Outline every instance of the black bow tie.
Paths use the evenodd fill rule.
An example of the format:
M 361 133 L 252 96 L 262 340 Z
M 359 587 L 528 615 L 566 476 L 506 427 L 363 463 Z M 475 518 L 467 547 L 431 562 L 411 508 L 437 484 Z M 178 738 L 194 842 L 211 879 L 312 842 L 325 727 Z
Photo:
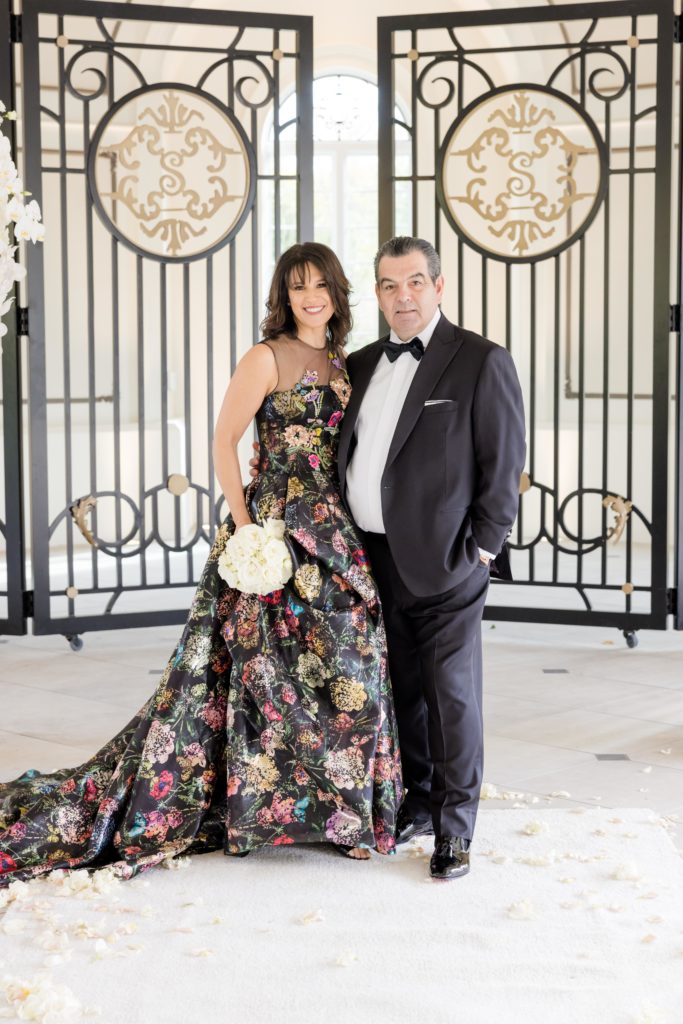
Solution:
M 393 362 L 402 354 L 409 351 L 418 362 L 421 359 L 425 351 L 423 342 L 419 337 L 415 337 L 410 342 L 404 343 L 394 343 L 388 339 L 383 342 L 383 349 L 388 359 Z

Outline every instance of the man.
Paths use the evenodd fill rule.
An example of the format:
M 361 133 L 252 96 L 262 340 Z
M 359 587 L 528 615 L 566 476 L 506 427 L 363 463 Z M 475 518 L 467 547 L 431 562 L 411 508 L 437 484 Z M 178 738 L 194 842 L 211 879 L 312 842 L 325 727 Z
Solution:
M 340 436 L 339 469 L 342 493 L 363 534 L 384 609 L 391 678 L 398 724 L 406 797 L 398 817 L 398 842 L 435 832 L 435 845 L 429 871 L 434 878 L 450 879 L 466 875 L 481 785 L 483 758 L 481 622 L 492 561 L 499 556 L 493 571 L 510 578 L 504 543 L 517 514 L 519 481 L 525 458 L 524 404 L 513 362 L 506 349 L 449 322 L 439 310 L 445 285 L 436 249 L 423 239 L 399 236 L 383 244 L 375 258 L 376 294 L 391 334 L 349 355 L 348 370 L 353 388 Z

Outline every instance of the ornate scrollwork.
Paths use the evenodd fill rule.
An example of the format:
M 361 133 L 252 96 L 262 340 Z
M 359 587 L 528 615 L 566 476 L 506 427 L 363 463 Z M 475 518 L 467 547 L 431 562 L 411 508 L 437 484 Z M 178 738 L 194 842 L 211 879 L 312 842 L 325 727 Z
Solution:
M 428 76 L 437 66 L 449 63 L 461 64 L 471 67 L 481 75 L 488 89 L 495 89 L 495 84 L 486 71 L 474 62 L 468 59 L 462 53 L 454 53 L 444 56 L 439 56 L 430 61 L 421 71 L 416 81 L 416 96 L 420 103 L 429 108 L 435 110 L 445 107 L 455 98 L 456 88 L 454 81 L 446 75 L 435 76 L 428 80 Z M 440 100 L 429 100 L 425 91 L 428 86 L 443 82 L 446 87 L 445 96 Z
M 575 556 L 584 556 L 609 544 L 617 544 L 623 535 L 626 525 L 632 515 L 638 518 L 648 532 L 652 532 L 651 524 L 640 510 L 631 500 L 612 493 L 606 493 L 597 488 L 576 489 L 559 501 L 554 489 L 531 478 L 528 474 L 524 472 L 520 485 L 520 496 L 526 495 L 535 490 L 540 496 L 539 526 L 535 536 L 524 542 L 509 541 L 510 547 L 517 550 L 528 550 L 543 542 L 548 542 L 559 552 Z M 589 495 L 600 499 L 601 507 L 613 511 L 615 518 L 613 525 L 605 525 L 604 531 L 592 536 L 580 536 L 567 524 L 567 517 L 574 502 L 583 502 Z M 558 539 L 559 533 L 575 546 L 571 547 Z
M 124 64 L 141 86 L 146 86 L 145 78 L 133 61 L 120 52 L 104 44 L 88 44 L 77 51 L 70 59 L 65 70 L 64 77 L 66 88 L 74 97 L 88 103 L 103 95 L 109 84 L 107 72 L 95 67 L 81 67 L 80 62 L 97 54 L 112 58 Z M 84 86 L 78 87 L 75 83 L 74 78 L 76 74 L 93 74 L 98 82 L 97 89 L 89 89 Z
M 97 547 L 97 543 L 92 532 L 89 528 L 86 521 L 87 517 L 96 506 L 96 498 L 92 494 L 78 499 L 68 508 L 72 518 L 82 535 L 92 547 Z
M 188 260 L 209 254 L 227 242 L 238 231 L 253 201 L 255 183 L 251 150 L 243 130 L 230 111 L 205 93 L 179 85 L 161 85 L 131 93 L 117 104 L 98 127 L 91 149 L 89 165 L 91 187 L 101 215 L 116 235 L 136 250 L 163 260 Z M 123 128 L 128 128 L 125 137 L 119 137 Z
M 568 246 L 585 230 L 597 211 L 606 183 L 604 146 L 596 127 L 585 112 L 563 95 L 530 84 L 496 90 L 471 105 L 452 126 L 442 146 L 439 200 L 456 230 L 479 250 L 506 260 L 529 260 L 547 257 Z
M 633 509 L 633 503 L 629 500 L 625 499 L 620 496 L 607 494 L 602 502 L 603 507 L 611 510 L 615 516 L 615 522 L 613 526 L 608 529 L 607 538 L 612 544 L 617 544 L 621 538 L 625 528 Z
M 602 46 L 583 47 L 577 52 L 568 57 L 557 66 L 546 83 L 548 88 L 552 87 L 563 70 L 577 61 L 592 61 L 599 55 L 613 61 L 616 67 L 607 67 L 603 61 L 602 65 L 589 71 L 587 80 L 588 90 L 594 97 L 606 103 L 613 102 L 623 96 L 631 83 L 631 74 L 623 58 L 611 48 Z M 613 79 L 610 83 L 610 93 L 601 92 L 598 86 L 598 77 L 605 75 L 615 75 L 619 76 L 620 82 L 616 87 Z

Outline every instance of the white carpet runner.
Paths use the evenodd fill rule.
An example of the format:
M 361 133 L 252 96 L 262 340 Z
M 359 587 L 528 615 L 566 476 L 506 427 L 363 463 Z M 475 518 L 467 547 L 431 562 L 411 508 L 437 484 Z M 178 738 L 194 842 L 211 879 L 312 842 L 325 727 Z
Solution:
M 91 1019 L 110 1024 L 196 1024 L 239 1021 L 260 1024 L 351 1024 L 380 1021 L 389 1024 L 677 1024 L 683 1023 L 683 861 L 664 827 L 646 810 L 531 810 L 483 810 L 479 816 L 471 874 L 464 879 L 444 884 L 428 879 L 429 842 L 410 844 L 392 858 L 373 856 L 370 863 L 353 863 L 328 848 L 278 847 L 237 859 L 211 854 L 122 883 L 106 872 L 45 878 L 0 894 L 0 1016 L 53 1024 Z

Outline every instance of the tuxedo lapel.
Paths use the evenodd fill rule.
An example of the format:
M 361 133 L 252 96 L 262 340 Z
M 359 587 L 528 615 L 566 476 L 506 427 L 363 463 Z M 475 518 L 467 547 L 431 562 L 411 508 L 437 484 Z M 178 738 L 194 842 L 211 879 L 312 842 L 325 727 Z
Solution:
M 343 420 L 338 452 L 338 463 L 339 477 L 343 488 L 350 450 L 361 403 L 378 362 L 383 352 L 382 344 L 385 339 L 381 339 L 356 354 L 356 367 L 352 384 L 351 396 Z
M 405 399 L 403 407 L 399 416 L 387 458 L 386 467 L 392 463 L 407 440 L 423 410 L 425 401 L 429 398 L 435 386 L 462 345 L 462 339 L 453 325 L 443 315 L 437 325 L 418 367 Z

